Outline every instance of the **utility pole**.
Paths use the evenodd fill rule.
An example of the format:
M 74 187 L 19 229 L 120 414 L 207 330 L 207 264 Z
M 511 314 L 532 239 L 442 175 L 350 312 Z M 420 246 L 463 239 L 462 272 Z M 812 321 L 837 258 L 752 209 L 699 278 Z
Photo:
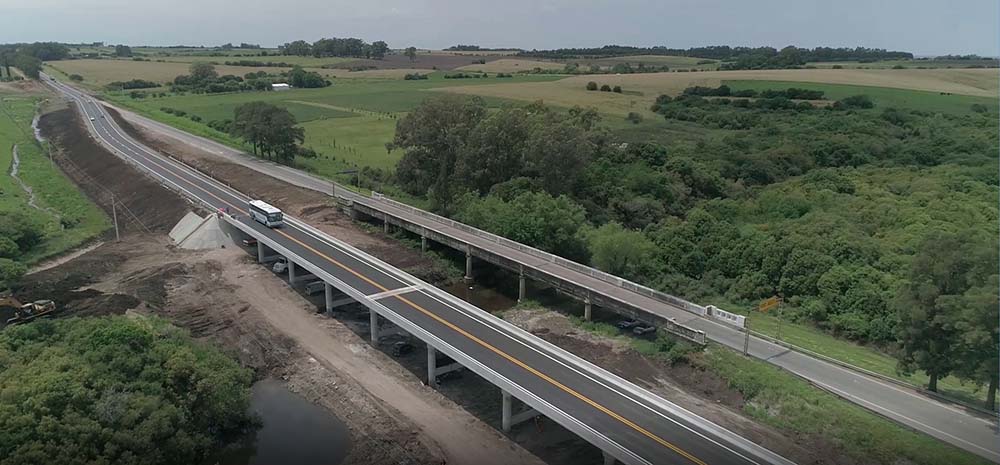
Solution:
M 120 242 L 120 237 L 118 224 L 117 219 L 116 208 L 114 194 L 112 191 L 111 196 L 113 219 L 114 223 L 116 238 L 116 242 Z

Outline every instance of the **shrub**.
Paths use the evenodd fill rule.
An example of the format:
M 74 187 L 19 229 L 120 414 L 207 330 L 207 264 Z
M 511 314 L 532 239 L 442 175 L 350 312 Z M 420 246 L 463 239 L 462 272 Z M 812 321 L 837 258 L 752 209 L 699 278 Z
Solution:
M 84 79 L 81 75 L 77 74 L 71 74 L 70 76 L 69 74 L 69 79 L 75 82 L 82 82 Z
M 598 90 L 598 85 L 595 81 L 591 81 L 586 84 L 586 90 L 590 91 L 594 91 Z
M 612 91 L 616 93 L 622 93 L 622 89 L 621 87 L 616 85 L 616 86 L 613 87 Z
M 870 97 L 866 95 L 855 95 L 853 96 L 849 96 L 835 102 L 833 108 L 838 110 L 851 109 L 870 109 L 874 107 L 874 103 Z
M 424 74 L 416 73 L 410 73 L 412 74 L 407 74 L 404 76 L 404 80 L 424 80 L 428 79 L 428 76 Z
M 637 124 L 641 122 L 642 121 L 642 117 L 639 113 L 635 112 L 629 112 L 626 118 L 626 120 L 632 122 L 633 124 Z
M 986 114 L 989 110 L 988 109 L 985 105 L 976 103 L 971 105 L 971 111 L 978 113 Z
M 606 84 L 601 86 L 600 91 L 605 92 L 611 92 L 612 88 L 608 85 Z
M 197 122 L 201 122 L 202 120 L 203 119 L 199 116 L 195 115 L 191 115 L 189 118 L 193 121 Z

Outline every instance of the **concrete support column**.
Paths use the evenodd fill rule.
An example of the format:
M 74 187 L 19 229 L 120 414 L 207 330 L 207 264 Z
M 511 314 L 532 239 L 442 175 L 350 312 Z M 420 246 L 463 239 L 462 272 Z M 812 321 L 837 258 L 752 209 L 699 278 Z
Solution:
M 473 280 L 472 275 L 472 257 L 471 250 L 467 245 L 466 256 L 466 269 L 465 278 L 464 278 L 466 282 L 470 282 Z
M 432 346 L 428 344 L 427 347 L 427 379 L 428 377 L 427 385 L 436 388 L 437 386 L 436 378 L 437 378 L 436 371 L 437 373 L 436 358 L 436 349 Z
M 525 279 L 524 268 L 521 264 L 519 275 L 519 286 L 518 303 L 524 302 L 526 295 L 526 283 Z
M 587 321 L 591 321 L 592 317 L 592 304 L 589 297 L 584 300 L 584 319 Z
M 263 263 L 265 259 L 265 247 L 262 243 L 258 242 L 257 244 L 258 262 L 259 263 Z
M 327 313 L 333 312 L 333 287 L 328 283 L 324 282 L 325 300 L 325 308 Z
M 509 433 L 511 429 L 512 407 L 512 399 L 510 394 L 506 390 L 502 390 L 502 431 L 505 433 Z
M 421 251 L 426 253 L 427 249 L 427 239 L 426 235 L 422 234 L 421 235 Z
M 290 284 L 294 284 L 296 279 L 295 272 L 295 264 L 291 259 L 287 260 L 288 268 L 288 276 L 289 282 Z
M 388 220 L 388 216 L 387 214 L 383 214 L 383 230 L 386 235 L 390 232 L 390 225 Z
M 379 342 L 379 318 L 377 313 L 373 310 L 369 310 L 370 316 L 370 335 L 372 343 L 376 346 Z
M 604 465 L 615 465 L 616 461 L 616 459 L 612 456 L 606 452 L 602 451 L 603 457 L 603 461 Z

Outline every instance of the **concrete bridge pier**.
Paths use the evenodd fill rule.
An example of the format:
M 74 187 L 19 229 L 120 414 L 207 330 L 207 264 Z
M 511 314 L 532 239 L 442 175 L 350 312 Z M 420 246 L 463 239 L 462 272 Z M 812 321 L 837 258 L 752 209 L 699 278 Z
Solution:
M 328 283 L 324 282 L 325 302 L 325 309 L 327 313 L 333 312 L 333 287 Z
M 467 282 L 473 282 L 472 271 L 472 259 L 471 246 L 466 245 L 466 270 L 464 280 Z
M 370 336 L 372 344 L 377 346 L 379 342 L 380 337 L 379 332 L 379 317 L 377 313 L 373 310 L 369 309 L 370 317 Z
M 584 301 L 584 317 L 585 321 L 592 321 L 592 304 L 591 300 L 588 296 Z
M 613 456 L 604 451 L 602 451 L 603 457 L 603 464 L 606 465 L 615 465 L 617 461 Z
M 513 426 L 534 418 L 540 415 L 538 412 L 530 408 L 524 411 L 514 414 L 513 411 L 513 398 L 510 393 L 501 389 L 502 395 L 502 431 L 508 434 Z
M 296 268 L 295 263 L 291 260 L 287 260 L 288 270 L 288 279 L 290 285 L 294 285 L 296 280 Z
M 426 253 L 427 249 L 427 238 L 425 234 L 421 234 L 421 251 Z
M 526 296 L 526 283 L 523 264 L 519 266 L 519 291 L 517 303 L 521 303 L 525 300 Z
M 427 385 L 436 388 L 438 388 L 437 377 L 448 372 L 455 371 L 463 368 L 463 366 L 456 362 L 440 367 L 437 366 L 437 352 L 435 348 L 428 344 L 427 347 Z
M 387 235 L 390 231 L 390 225 L 388 219 L 388 214 L 383 214 L 383 232 Z

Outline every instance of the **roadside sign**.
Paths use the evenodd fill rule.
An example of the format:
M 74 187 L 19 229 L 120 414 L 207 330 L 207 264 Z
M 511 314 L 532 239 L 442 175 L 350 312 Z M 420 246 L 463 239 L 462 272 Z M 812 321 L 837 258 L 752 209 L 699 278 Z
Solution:
M 781 300 L 778 296 L 774 296 L 761 302 L 758 307 L 758 311 L 766 313 L 771 309 L 777 307 Z

